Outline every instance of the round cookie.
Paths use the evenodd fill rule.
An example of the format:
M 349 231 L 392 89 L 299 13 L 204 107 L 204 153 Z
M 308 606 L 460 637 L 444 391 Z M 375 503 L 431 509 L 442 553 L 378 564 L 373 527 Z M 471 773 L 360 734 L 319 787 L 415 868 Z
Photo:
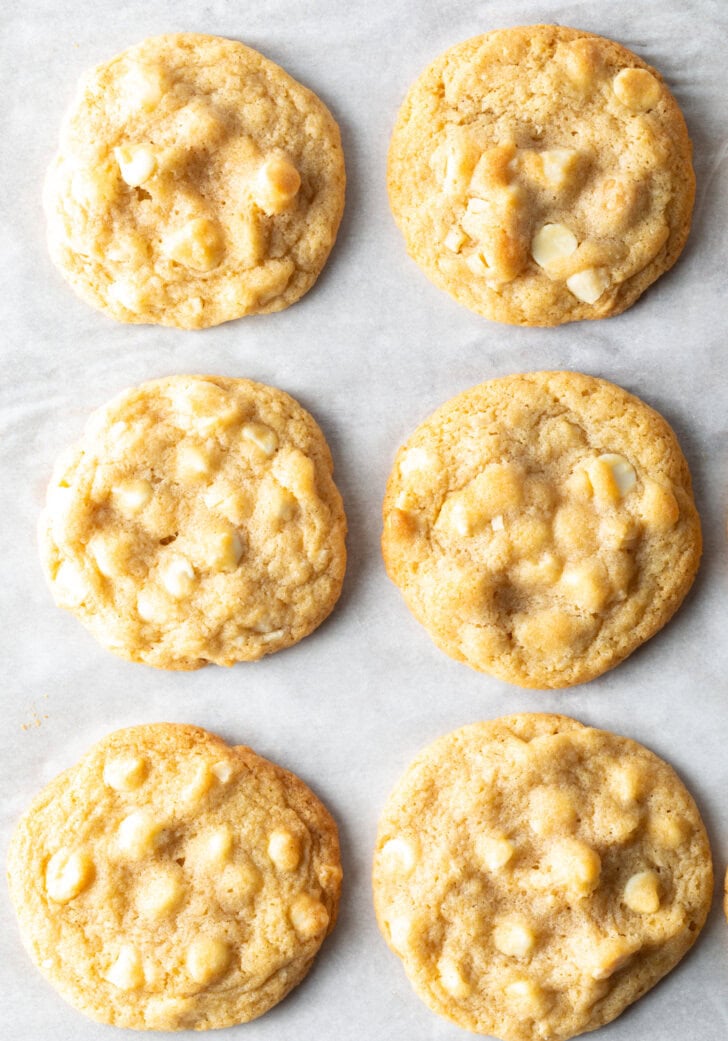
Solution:
M 149 38 L 89 72 L 81 82 L 79 94 L 63 125 L 60 148 L 47 177 L 45 195 L 50 255 L 73 288 L 91 305 L 122 321 L 201 329 L 249 314 L 282 310 L 297 300 L 315 283 L 333 245 L 344 206 L 345 171 L 338 127 L 321 100 L 272 62 L 239 42 L 212 36 L 184 33 Z
M 701 531 L 692 496 L 690 474 L 674 433 L 663 418 L 634 396 L 609 382 L 574 372 L 543 372 L 503 377 L 476 386 L 443 405 L 415 431 L 397 455 L 384 500 L 383 554 L 389 576 L 399 587 L 413 613 L 445 652 L 475 668 L 524 687 L 555 688 L 588 681 L 619 663 L 670 619 L 691 586 L 701 554 Z
M 340 496 L 332 478 L 333 463 L 322 433 L 312 417 L 285 392 L 244 379 L 192 376 L 174 376 L 145 383 L 122 393 L 90 417 L 82 440 L 57 461 L 39 526 L 42 562 L 56 603 L 72 611 L 104 646 L 123 657 L 167 669 L 194 669 L 211 662 L 221 665 L 255 659 L 298 642 L 327 618 L 339 595 L 344 577 L 346 521 Z
M 391 207 L 410 254 L 430 279 L 464 305 L 489 318 L 517 325 L 546 326 L 618 314 L 633 304 L 645 289 L 676 262 L 688 236 L 695 190 L 690 143 L 682 114 L 658 72 L 617 43 L 585 32 L 559 26 L 539 25 L 494 31 L 452 47 L 428 67 L 410 89 L 400 111 L 389 148 L 388 184 Z
M 374 898 L 378 922 L 388 944 L 399 957 L 416 992 L 431 1009 L 467 1029 L 510 1041 L 563 1040 L 609 1022 L 671 970 L 694 942 L 710 908 L 713 878 L 707 835 L 692 798 L 670 766 L 636 742 L 556 715 L 524 714 L 464 727 L 432 743 L 414 760 L 390 796 L 381 818 L 374 862 Z
M 13 834 L 8 861 L 9 883 L 25 946 L 39 969 L 67 1001 L 96 1020 L 127 1028 L 167 1030 L 216 1028 L 247 1021 L 265 1013 L 305 977 L 323 940 L 335 923 L 342 875 L 336 825 L 326 809 L 299 778 L 243 747 L 228 747 L 220 738 L 192 726 L 156 723 L 117 731 L 100 742 L 74 767 L 61 774 L 37 797 Z

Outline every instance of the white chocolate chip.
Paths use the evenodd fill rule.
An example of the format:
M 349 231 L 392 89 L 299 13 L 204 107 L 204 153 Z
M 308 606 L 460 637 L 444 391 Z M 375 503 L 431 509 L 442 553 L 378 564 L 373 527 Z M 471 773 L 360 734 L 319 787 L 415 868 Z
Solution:
M 168 77 L 161 67 L 154 65 L 144 65 L 132 63 L 123 79 L 123 95 L 131 112 L 139 108 L 151 112 L 158 105 L 169 86 Z
M 443 956 L 438 960 L 437 967 L 440 984 L 447 993 L 456 998 L 466 998 L 471 992 L 471 986 L 463 976 L 457 963 L 450 957 Z
M 79 851 L 72 851 L 67 848 L 62 847 L 51 856 L 46 867 L 45 878 L 46 891 L 51 899 L 57 903 L 67 903 L 80 894 L 92 881 L 94 874 L 93 864 L 89 856 Z
M 236 569 L 243 554 L 244 548 L 242 538 L 237 530 L 232 529 L 226 532 L 221 532 L 208 537 L 205 546 L 205 559 L 209 568 L 216 571 L 230 572 Z
M 554 884 L 571 892 L 578 899 L 589 895 L 598 886 L 601 869 L 601 862 L 598 853 L 580 840 L 570 838 L 561 840 L 552 846 L 545 859 L 546 872 L 545 877 L 546 886 Z
M 449 196 L 457 196 L 462 194 L 469 182 L 479 157 L 479 151 L 468 137 L 462 135 L 457 138 L 452 138 L 445 144 L 445 153 L 443 187 L 444 193 Z
M 157 919 L 167 914 L 179 905 L 184 895 L 185 890 L 176 872 L 160 870 L 150 877 L 145 877 L 144 882 L 137 892 L 135 902 L 137 910 L 144 918 Z
M 526 978 L 522 978 L 513 981 L 505 987 L 505 994 L 518 1008 L 530 1013 L 541 1010 L 543 1003 L 543 991 L 536 983 Z
M 240 407 L 232 395 L 208 379 L 190 378 L 182 384 L 174 384 L 165 389 L 165 393 L 182 421 L 177 424 L 185 429 L 194 429 L 199 435 L 206 437 L 215 429 L 228 427 L 239 419 Z
M 177 108 L 174 115 L 174 139 L 182 157 L 186 158 L 189 154 L 195 155 L 212 148 L 217 145 L 225 130 L 208 100 L 189 95 L 183 107 Z
M 142 620 L 151 624 L 162 625 L 169 621 L 172 616 L 170 605 L 161 592 L 154 587 L 141 589 L 137 596 L 137 613 Z
M 257 869 L 250 863 L 242 864 L 229 864 L 224 867 L 217 883 L 216 892 L 218 901 L 223 909 L 229 913 L 238 913 L 260 889 L 262 885 L 262 879 Z
M 502 750 L 505 760 L 513 765 L 524 766 L 530 762 L 532 755 L 532 750 L 528 741 L 525 741 L 514 735 L 510 735 L 504 742 L 502 746 Z
M 176 555 L 165 564 L 161 573 L 162 584 L 169 594 L 178 600 L 188 597 L 193 590 L 196 580 L 196 572 L 190 561 L 180 555 Z
M 278 438 L 276 432 L 264 424 L 258 423 L 251 423 L 243 425 L 241 432 L 244 439 L 252 443 L 263 452 L 265 456 L 269 457 L 273 456 L 278 446 Z
M 460 536 L 466 537 L 472 534 L 475 526 L 473 522 L 474 520 L 465 502 L 461 500 L 454 500 L 449 513 L 447 525 L 451 531 Z
M 123 181 L 131 187 L 139 187 L 152 177 L 156 170 L 157 164 L 155 157 L 151 150 L 144 146 L 121 146 L 114 148 L 114 153 Z
M 566 279 L 566 284 L 571 293 L 582 302 L 593 305 L 601 296 L 609 284 L 609 279 L 603 269 L 591 267 L 573 274 Z
M 494 872 L 498 871 L 506 865 L 512 858 L 515 852 L 515 846 L 511 841 L 504 837 L 485 835 L 480 835 L 476 841 L 476 852 L 478 857 L 489 871 Z
M 108 759 L 104 764 L 103 775 L 104 783 L 113 790 L 126 792 L 138 789 L 146 777 L 147 769 L 146 761 L 140 757 L 134 756 Z
M 613 79 L 613 90 L 618 99 L 626 106 L 634 111 L 645 111 L 653 107 L 658 103 L 660 96 L 660 86 L 657 80 L 648 70 L 639 68 L 624 68 Z
M 398 952 L 403 953 L 407 950 L 412 929 L 412 923 L 410 918 L 404 914 L 393 918 L 389 923 L 389 931 L 391 944 Z
M 568 185 L 573 178 L 575 170 L 580 160 L 580 153 L 576 150 L 564 148 L 557 148 L 539 152 L 544 179 L 551 188 L 560 190 Z
M 577 816 L 577 812 L 571 794 L 556 785 L 541 785 L 532 789 L 528 798 L 529 825 L 534 834 L 545 836 L 573 829 Z
M 112 577 L 115 571 L 113 549 L 109 540 L 100 534 L 96 534 L 89 541 L 86 548 L 91 557 L 95 560 L 97 568 L 100 574 L 107 578 Z
M 233 846 L 233 836 L 230 828 L 225 825 L 221 825 L 208 833 L 205 839 L 205 858 L 208 863 L 218 865 L 226 862 L 230 857 Z
M 149 299 L 146 287 L 137 285 L 127 279 L 119 278 L 109 283 L 106 290 L 107 300 L 112 304 L 117 304 L 126 310 L 134 314 L 140 313 Z
M 474 251 L 466 257 L 465 262 L 472 273 L 477 276 L 484 277 L 492 274 L 484 254 L 480 251 Z
M 89 593 L 89 585 L 80 566 L 71 560 L 63 560 L 54 577 L 54 595 L 59 606 L 68 607 L 78 607 L 83 604 Z
M 414 841 L 401 837 L 394 837 L 386 842 L 379 853 L 384 870 L 391 874 L 397 874 L 406 877 L 412 873 L 418 861 L 418 851 Z
M 482 232 L 483 222 L 483 216 L 490 214 L 490 208 L 487 202 L 483 199 L 474 197 L 469 199 L 464 214 L 464 219 L 465 231 L 470 235 L 477 240 Z
M 221 784 L 225 784 L 229 782 L 233 774 L 233 769 L 229 762 L 225 761 L 219 761 L 211 766 L 212 772 Z
M 250 629 L 254 632 L 261 634 L 267 634 L 273 631 L 273 626 L 274 624 L 271 619 L 267 614 L 262 614 L 258 613 L 257 618 L 254 622 L 251 622 Z
M 271 156 L 260 167 L 252 186 L 253 197 L 258 206 L 268 215 L 278 214 L 290 208 L 298 193 L 301 183 L 300 173 L 292 163 L 280 156 Z
M 671 487 L 647 478 L 644 482 L 644 491 L 638 508 L 640 517 L 647 527 L 660 531 L 668 530 L 676 524 L 680 516 L 680 507 Z
M 464 537 L 482 532 L 486 526 L 490 527 L 491 519 L 499 515 L 505 524 L 504 513 L 520 506 L 523 496 L 523 482 L 520 474 L 511 465 L 494 463 L 488 465 L 463 488 L 449 495 L 443 504 L 435 524 L 436 528 Z
M 636 473 L 630 462 L 623 456 L 613 453 L 608 453 L 599 456 L 590 463 L 588 469 L 589 480 L 596 496 L 614 502 L 618 501 L 629 493 L 636 486 Z
M 167 237 L 163 245 L 164 252 L 169 259 L 193 270 L 206 271 L 212 270 L 220 264 L 225 253 L 224 240 L 219 224 L 205 216 L 193 219 Z
M 449 231 L 444 240 L 444 247 L 454 253 L 458 253 L 463 246 L 467 241 L 469 237 L 459 226 L 454 226 Z
M 322 902 L 306 893 L 302 893 L 292 903 L 289 914 L 291 922 L 298 936 L 303 939 L 308 939 L 321 934 L 329 925 L 329 914 Z
M 151 499 L 153 495 L 153 487 L 147 479 L 128 479 L 115 486 L 112 492 L 114 505 L 125 515 L 133 515 L 138 513 Z
M 133 552 L 133 537 L 129 531 L 107 531 L 98 532 L 89 539 L 86 544 L 86 551 L 90 559 L 94 560 L 99 574 L 106 578 L 114 578 L 128 574 L 128 565 L 129 557 Z
M 491 522 L 491 526 L 494 531 L 500 531 L 504 530 L 504 520 L 502 515 L 498 514 L 492 518 Z
M 520 560 L 512 570 L 514 581 L 527 589 L 535 589 L 553 586 L 558 580 L 562 571 L 561 562 L 551 553 L 544 553 L 539 556 L 538 561 Z
M 591 613 L 598 612 L 607 604 L 611 596 L 611 588 L 607 574 L 603 564 L 598 560 L 586 560 L 575 564 L 567 565 L 562 571 L 559 582 L 560 591 L 573 605 L 580 609 Z
M 427 449 L 420 447 L 413 447 L 404 453 L 400 458 L 399 463 L 399 467 L 402 477 L 407 477 L 414 473 L 430 470 L 434 467 L 435 461 L 430 453 Z
M 249 515 L 252 508 L 250 501 L 243 489 L 234 487 L 229 481 L 217 480 L 203 496 L 203 500 L 208 509 L 219 513 L 234 525 L 242 524 Z
M 182 476 L 188 479 L 194 479 L 208 475 L 212 470 L 211 458 L 208 451 L 201 447 L 193 445 L 183 441 L 179 445 L 177 451 L 177 466 Z
M 120 990 L 127 991 L 137 989 L 143 985 L 145 981 L 142 959 L 138 951 L 130 945 L 123 945 L 120 949 L 119 954 L 104 978 Z
M 624 965 L 634 953 L 634 949 L 623 940 L 614 938 L 606 940 L 596 945 L 591 952 L 591 977 L 596 980 L 603 980 L 608 978 Z
M 535 944 L 535 936 L 528 924 L 518 918 L 501 919 L 496 925 L 493 932 L 493 941 L 496 949 L 507 956 L 523 958 L 531 952 Z
M 284 635 L 285 631 L 284 629 L 275 629 L 261 634 L 261 643 L 266 644 L 272 643 L 280 639 Z
M 201 802 L 213 783 L 213 775 L 211 770 L 205 762 L 198 765 L 198 766 L 192 779 L 186 787 L 182 790 L 181 797 L 182 801 L 189 807 L 197 807 Z
M 154 820 L 149 811 L 137 810 L 128 815 L 119 825 L 117 839 L 120 850 L 133 859 L 139 859 L 152 852 L 156 847 L 162 828 L 161 824 Z
M 144 1011 L 144 1028 L 150 1030 L 170 1031 L 184 1028 L 185 1016 L 194 1009 L 194 998 L 172 997 L 164 995 L 146 997 Z
M 615 767 L 609 774 L 609 788 L 619 801 L 626 804 L 633 802 L 642 794 L 644 779 L 643 773 L 633 763 L 625 763 Z
M 572 231 L 563 224 L 557 223 L 553 224 L 546 224 L 539 229 L 534 236 L 531 245 L 531 254 L 536 263 L 547 269 L 555 263 L 570 256 L 577 249 L 578 241 Z
M 278 482 L 285 488 L 292 493 L 299 502 L 316 497 L 316 488 L 315 471 L 313 461 L 298 449 L 294 449 L 284 452 L 280 450 L 273 460 L 272 468 L 273 474 Z
M 284 829 L 275 829 L 269 836 L 267 852 L 270 859 L 279 871 L 293 871 L 298 867 L 301 857 L 301 847 L 299 839 L 292 833 Z
M 659 879 L 655 872 L 650 870 L 646 870 L 637 873 L 630 877 L 626 884 L 623 895 L 623 902 L 631 910 L 641 914 L 652 914 L 658 911 L 660 906 Z
M 224 940 L 212 937 L 200 936 L 193 940 L 188 948 L 186 958 L 186 965 L 189 975 L 196 983 L 205 984 L 220 976 L 227 968 L 231 959 L 231 952 L 228 944 Z
M 297 508 L 297 502 L 295 498 L 288 490 L 283 488 L 276 483 L 272 489 L 270 498 L 273 516 L 275 521 L 285 522 L 291 520 L 295 515 Z
M 50 513 L 61 518 L 65 521 L 73 505 L 74 497 L 71 488 L 66 484 L 51 484 L 47 491 L 47 503 Z
M 666 848 L 675 849 L 684 842 L 686 835 L 686 828 L 682 821 L 667 813 L 659 814 L 652 813 L 649 818 L 648 825 L 649 836 Z

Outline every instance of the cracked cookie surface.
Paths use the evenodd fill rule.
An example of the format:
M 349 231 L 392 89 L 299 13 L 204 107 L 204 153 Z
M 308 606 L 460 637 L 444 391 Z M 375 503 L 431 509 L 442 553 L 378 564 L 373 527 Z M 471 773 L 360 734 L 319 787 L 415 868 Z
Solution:
M 336 825 L 326 809 L 299 778 L 242 746 L 232 747 L 200 728 L 176 724 L 150 724 L 111 733 L 42 791 L 18 825 L 11 843 L 8 862 L 9 885 L 25 945 L 36 965 L 67 1001 L 96 1020 L 134 1029 L 177 1030 L 222 1027 L 256 1018 L 283 998 L 306 974 L 325 937 L 335 924 L 342 875 Z
M 411 88 L 400 110 L 389 151 L 388 186 L 393 214 L 404 235 L 408 252 L 435 284 L 478 313 L 505 323 L 542 326 L 617 314 L 633 304 L 644 290 L 676 261 L 688 236 L 695 189 L 690 142 L 681 112 L 658 72 L 630 51 L 612 41 L 570 28 L 542 25 L 495 31 L 452 47 L 427 68 Z
M 236 41 L 190 33 L 152 37 L 89 72 L 81 83 L 79 95 L 63 126 L 60 148 L 47 177 L 45 195 L 51 257 L 76 291 L 88 302 L 123 322 L 144 322 L 188 328 L 207 327 L 248 314 L 281 310 L 296 301 L 313 285 L 333 245 L 344 206 L 345 172 L 338 127 L 321 100 L 264 56 Z
M 418 428 L 397 454 L 385 495 L 382 547 L 388 574 L 399 587 L 412 611 L 443 651 L 477 669 L 527 687 L 561 687 L 587 681 L 619 663 L 670 619 L 691 586 L 701 555 L 700 523 L 694 504 L 688 467 L 674 434 L 663 418 L 639 399 L 607 381 L 573 372 L 544 372 L 503 377 L 474 387 L 446 403 Z
M 466 1029 L 512 1041 L 561 1041 L 609 1022 L 673 968 L 694 942 L 710 908 L 713 879 L 709 842 L 695 803 L 671 767 L 637 742 L 556 715 L 524 714 L 464 727 L 439 739 L 419 753 L 394 789 L 381 816 L 374 861 L 374 896 L 378 923 L 390 947 L 400 957 L 414 990 L 430 1008 Z
M 255 659 L 298 642 L 325 619 L 338 599 L 344 575 L 346 522 L 328 447 L 314 419 L 285 392 L 247 380 L 217 377 L 173 376 L 127 390 L 90 416 L 83 439 L 61 456 L 54 470 L 39 528 L 42 561 L 56 602 L 76 615 L 102 644 L 121 656 L 162 668 L 193 669 L 211 662 L 223 665 Z

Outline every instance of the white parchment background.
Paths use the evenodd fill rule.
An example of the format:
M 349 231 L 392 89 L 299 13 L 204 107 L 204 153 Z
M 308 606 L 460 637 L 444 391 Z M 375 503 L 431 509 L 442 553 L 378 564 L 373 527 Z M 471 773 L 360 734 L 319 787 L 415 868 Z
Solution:
M 673 763 L 695 795 L 707 822 L 720 879 L 728 857 L 728 636 L 726 304 L 726 136 L 728 5 L 723 0 L 612 2 L 404 2 L 125 0 L 68 3 L 29 1 L 3 5 L 0 20 L 2 407 L 0 514 L 3 620 L 0 626 L 3 856 L 12 824 L 41 786 L 111 729 L 150 720 L 190 721 L 252 746 L 296 772 L 320 794 L 339 820 L 346 876 L 340 922 L 306 982 L 263 1019 L 218 1035 L 254 1041 L 318 1041 L 322 1038 L 455 1041 L 467 1035 L 422 1006 L 377 932 L 370 901 L 370 857 L 379 809 L 398 775 L 424 743 L 466 722 L 524 710 L 556 710 L 640 740 Z M 560 693 L 527 692 L 471 671 L 438 652 L 385 576 L 378 549 L 381 495 L 395 448 L 434 407 L 474 383 L 502 374 L 539 368 L 573 368 L 614 380 L 658 408 L 676 429 L 691 465 L 705 534 L 704 562 L 693 591 L 675 621 L 624 664 L 591 684 Z M 661 69 L 683 108 L 695 147 L 698 190 L 693 232 L 681 261 L 634 308 L 618 318 L 543 331 L 506 327 L 476 317 L 434 288 L 409 259 L 388 210 L 384 176 L 387 142 L 398 105 L 415 75 L 448 46 L 488 29 L 539 22 L 560 22 L 611 36 Z M 118 660 L 99 647 L 71 616 L 53 607 L 37 562 L 34 528 L 54 456 L 80 434 L 87 413 L 127 385 L 177 371 L 249 376 L 284 388 L 315 414 L 330 442 L 348 515 L 350 561 L 343 596 L 331 619 L 304 643 L 261 662 L 188 674 L 165 673 Z M 148 35 L 182 29 L 233 36 L 259 49 L 320 95 L 341 125 L 349 175 L 347 207 L 337 244 L 317 287 L 288 311 L 196 333 L 117 324 L 78 301 L 47 260 L 40 200 L 43 172 L 55 148 L 60 120 L 81 72 Z M 697 947 L 671 976 L 600 1035 L 613 1041 L 724 1041 L 728 1033 L 728 929 L 717 900 Z M 122 1035 L 87 1020 L 64 1003 L 29 965 L 4 890 L 0 894 L 1 1035 L 8 1041 L 93 1041 Z

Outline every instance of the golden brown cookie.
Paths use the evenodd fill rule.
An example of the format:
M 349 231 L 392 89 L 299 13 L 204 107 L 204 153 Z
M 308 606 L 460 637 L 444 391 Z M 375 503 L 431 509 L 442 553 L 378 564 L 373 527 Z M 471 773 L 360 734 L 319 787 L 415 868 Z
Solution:
M 237 41 L 190 33 L 152 37 L 87 73 L 63 126 L 59 152 L 47 176 L 45 199 L 51 257 L 75 290 L 89 303 L 120 320 L 200 329 L 248 314 L 281 310 L 296 301 L 313 285 L 333 246 L 344 205 L 345 171 L 338 127 L 321 100 L 265 57 Z
M 701 552 L 701 534 L 687 465 L 674 434 L 664 419 L 640 400 L 609 382 L 574 372 L 543 372 L 503 377 L 478 385 L 446 403 L 418 428 L 397 454 L 384 501 L 383 552 L 388 574 L 399 587 L 412 611 L 443 651 L 477 669 L 527 687 L 553 688 L 587 681 L 619 663 L 669 620 L 693 583 Z
M 658 72 L 618 43 L 585 32 L 559 26 L 539 25 L 494 31 L 452 47 L 428 67 L 411 88 L 400 110 L 389 152 L 388 184 L 391 205 L 409 252 L 432 281 L 468 307 L 489 318 L 518 325 L 550 326 L 574 320 L 604 317 L 623 312 L 678 258 L 689 232 L 695 188 L 690 143 L 682 114 Z
M 695 802 L 670 766 L 636 742 L 556 715 L 524 714 L 464 727 L 433 742 L 414 760 L 391 795 L 381 817 L 374 862 L 374 897 L 378 924 L 419 996 L 430 1008 L 469 1030 L 511 1041 L 561 1041 L 609 1022 L 671 970 L 694 943 L 710 908 L 713 881 L 709 842 Z
M 58 459 L 39 526 L 42 562 L 56 602 L 74 613 L 106 648 L 129 659 L 168 669 L 194 669 L 211 662 L 222 665 L 254 659 L 294 644 L 315 629 L 330 613 L 339 595 L 344 575 L 346 522 L 341 499 L 332 477 L 333 463 L 322 432 L 309 414 L 285 392 L 244 379 L 173 375 L 126 391 L 90 416 L 83 439 Z
M 323 940 L 335 923 L 342 875 L 336 825 L 326 809 L 299 778 L 244 747 L 231 747 L 203 729 L 177 724 L 142 725 L 112 733 L 42 791 L 16 828 L 8 855 L 9 886 L 26 948 L 39 969 L 67 1001 L 96 1020 L 134 1029 L 208 1029 L 247 1021 L 265 1013 L 305 977 Z

